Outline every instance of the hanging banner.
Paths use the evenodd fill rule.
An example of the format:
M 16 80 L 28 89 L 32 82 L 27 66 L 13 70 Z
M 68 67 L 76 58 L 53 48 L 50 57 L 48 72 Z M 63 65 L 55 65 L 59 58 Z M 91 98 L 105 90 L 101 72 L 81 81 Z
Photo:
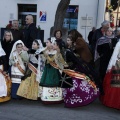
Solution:
M 46 22 L 46 15 L 47 17 L 46 11 L 40 11 L 39 16 L 40 22 Z

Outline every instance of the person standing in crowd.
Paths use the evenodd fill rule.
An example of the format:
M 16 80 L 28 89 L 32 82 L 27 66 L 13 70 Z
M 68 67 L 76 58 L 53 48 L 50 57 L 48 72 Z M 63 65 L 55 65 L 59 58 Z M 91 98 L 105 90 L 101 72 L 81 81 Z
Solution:
M 7 69 L 6 64 L 7 66 L 6 61 L 6 56 L 5 58 L 6 54 L 3 49 L 1 45 L 1 41 L 0 43 L 0 102 L 5 102 L 11 99 L 11 94 L 10 96 L 11 90 L 11 82 L 10 78 L 6 73 Z
M 116 43 L 119 41 L 120 37 L 120 27 L 118 27 L 117 30 L 114 31 L 115 39 L 114 38 L 114 43 L 113 44 L 115 48 Z
M 33 16 L 31 15 L 27 15 L 25 20 L 26 22 L 26 27 L 23 34 L 24 34 L 24 40 L 23 41 L 25 45 L 27 48 L 31 48 L 32 44 L 35 39 L 37 39 L 37 29 L 34 23 L 33 22 Z
M 45 49 L 42 44 L 41 40 L 37 40 L 37 39 L 33 41 L 32 45 L 32 49 L 30 49 L 28 50 L 29 56 L 29 60 L 28 65 L 25 72 L 24 77 L 22 77 L 22 81 L 19 88 L 17 92 L 17 96 L 18 95 L 25 98 L 33 100 L 37 100 L 38 98 L 39 89 L 39 85 L 42 74 L 44 67 L 44 55 L 43 57 L 42 53 Z
M 105 20 L 105 21 L 101 23 L 101 27 L 98 29 L 94 31 L 96 32 L 94 32 L 91 44 L 91 51 L 93 55 L 93 59 L 95 55 L 95 50 L 96 44 L 99 38 L 102 38 L 100 37 L 105 36 L 105 32 L 107 31 L 110 26 L 110 22 Z M 98 59 L 94 62 L 95 64 L 95 68 L 98 74 L 100 75 L 99 71 L 100 63 L 100 59 Z M 101 84 L 101 86 L 102 86 L 102 85 Z
M 100 37 L 104 36 L 106 31 L 107 31 L 110 26 L 110 22 L 105 20 L 101 25 L 102 26 L 98 29 L 96 29 L 93 35 L 93 37 L 91 43 L 91 47 L 93 55 L 95 54 L 95 49 L 97 41 Z
M 75 29 L 74 29 L 70 31 L 69 30 L 68 36 L 72 36 L 75 48 L 76 53 L 80 56 L 82 60 L 89 64 L 93 64 L 93 57 L 87 44 L 80 33 Z
M 12 27 L 12 21 L 9 21 L 9 23 L 6 27 L 9 31 Z
M 12 32 L 13 38 L 14 41 L 21 40 L 23 40 L 23 35 L 22 31 L 19 30 L 19 21 L 17 20 L 13 20 L 12 23 L 12 28 L 9 30 Z
M 89 45 L 91 45 L 92 40 L 94 32 L 95 32 L 96 28 L 94 27 L 93 26 L 92 31 L 89 32 L 88 37 Z
M 65 59 L 67 60 L 65 60 L 69 65 L 70 69 L 73 69 L 79 71 L 81 73 L 85 74 L 89 77 L 95 82 L 99 81 L 98 80 L 98 78 L 97 74 L 92 66 L 92 65 L 89 64 L 80 58 L 80 56 L 75 53 L 75 46 L 73 42 L 73 40 L 71 36 L 68 36 L 67 39 L 67 44 L 68 46 L 65 52 Z
M 24 77 L 25 69 L 25 63 L 28 62 L 29 57 L 28 56 L 27 52 L 23 50 L 23 46 L 24 46 L 23 42 L 20 40 L 18 40 L 18 41 L 14 43 L 9 59 L 9 63 L 11 66 L 11 79 L 12 83 L 11 96 L 13 99 L 18 99 L 22 98 L 16 95 L 18 94 L 16 94 L 18 89 L 21 82 L 21 79 L 23 75 Z
M 62 31 L 60 30 L 56 30 L 54 33 L 54 35 L 55 39 L 59 42 L 64 46 L 61 50 L 61 54 L 64 55 L 65 49 L 64 51 L 65 47 L 65 43 L 62 39 Z
M 96 43 L 95 58 L 95 62 L 99 57 L 100 59 L 100 66 L 99 71 L 101 79 L 102 82 L 104 79 L 105 74 L 107 69 L 108 64 L 112 54 L 113 50 L 112 41 L 114 37 L 112 28 L 110 28 L 105 32 L 105 36 L 102 37 L 98 39 L 97 43 Z
M 99 95 L 99 91 L 98 89 L 93 87 L 90 83 L 91 82 L 87 82 L 90 80 L 89 77 L 87 77 L 85 73 L 88 73 L 85 71 L 88 71 L 87 65 L 85 69 L 84 66 L 85 68 L 85 64 L 81 64 L 83 63 L 79 60 L 78 59 L 73 52 L 72 47 L 72 46 L 71 42 L 70 42 L 69 43 L 67 38 L 67 42 L 70 48 L 69 47 L 67 51 L 66 52 L 66 63 L 67 61 L 66 65 L 62 61 L 61 64 L 63 63 L 63 68 L 65 68 L 63 69 L 60 69 L 64 72 L 72 77 L 73 85 L 73 87 L 71 83 L 71 87 L 65 88 L 63 89 L 63 93 L 65 105 L 65 107 L 78 107 L 86 105 L 90 103 L 96 99 Z M 62 44 L 57 41 L 56 41 L 54 45 L 54 49 L 58 50 L 60 51 L 63 46 L 62 45 Z M 70 69 L 65 69 L 67 65 Z M 63 83 L 64 81 L 65 77 L 64 79 L 63 77 Z M 69 82 L 68 80 L 67 84 Z M 70 36 L 69 39 L 70 40 Z M 62 66 L 62 65 L 59 65 L 61 66 Z M 89 73 L 88 74 L 89 76 Z M 89 79 L 86 79 L 87 78 Z
M 60 30 L 56 30 L 54 33 L 54 35 L 55 39 L 63 44 L 64 47 L 65 45 L 65 43 L 62 39 L 62 31 Z
M 40 86 L 44 87 L 43 88 L 43 90 L 41 95 L 41 99 L 43 103 L 48 104 L 61 103 L 62 101 L 62 90 L 59 86 L 59 82 L 60 82 L 61 75 L 58 69 L 55 68 L 49 63 L 54 62 L 55 62 L 57 51 L 53 49 L 53 45 L 55 41 L 55 39 L 53 38 L 48 38 L 46 44 L 47 48 L 45 52 L 44 51 L 45 58 L 46 56 L 46 61 L 44 71 L 40 82 Z
M 108 65 L 106 74 L 103 82 L 104 93 L 105 94 L 101 96 L 100 99 L 102 103 L 106 106 L 113 108 L 118 109 L 120 110 L 120 40 L 119 40 L 115 47 L 114 51 Z
M 66 49 L 69 49 L 73 51 L 75 50 L 75 48 L 72 38 L 73 40 L 72 36 L 68 36 L 66 42 Z
M 5 31 L 4 33 L 3 40 L 1 42 L 2 47 L 6 54 L 6 59 L 7 63 L 6 61 L 7 67 L 7 71 L 9 68 L 9 57 L 14 43 L 13 39 L 13 35 L 12 35 L 11 31 Z

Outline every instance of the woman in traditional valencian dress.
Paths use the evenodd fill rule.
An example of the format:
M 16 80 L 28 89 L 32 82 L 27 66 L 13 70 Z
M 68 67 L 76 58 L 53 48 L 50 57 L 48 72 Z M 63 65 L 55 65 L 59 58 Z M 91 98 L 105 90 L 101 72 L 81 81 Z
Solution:
M 117 43 L 111 58 L 109 63 L 108 66 L 105 77 L 103 83 L 104 95 L 101 96 L 101 100 L 103 104 L 109 107 L 116 108 L 116 109 L 120 109 L 120 39 L 118 43 Z
M 47 42 L 46 43 L 47 49 L 44 53 L 47 60 L 46 61 L 44 70 L 41 80 L 40 84 L 43 88 L 42 94 L 41 96 L 41 100 L 44 101 L 42 102 L 46 104 L 61 103 L 63 99 L 62 94 L 62 90 L 59 86 L 58 88 L 59 84 L 59 83 L 61 76 L 61 75 L 58 69 L 57 69 L 52 66 L 51 66 L 50 62 L 55 62 L 56 57 L 57 57 L 56 55 L 57 51 L 53 49 L 54 38 L 48 38 Z
M 20 99 L 22 98 L 16 95 L 18 89 L 21 82 L 21 78 L 24 76 L 25 70 L 25 65 L 24 63 L 28 62 L 29 57 L 28 56 L 27 52 L 23 50 L 23 46 L 24 46 L 23 42 L 20 40 L 18 40 L 18 41 L 14 43 L 9 59 L 9 65 L 13 66 L 11 68 L 11 78 L 12 82 L 11 97 L 14 99 Z
M 10 78 L 6 73 L 7 69 L 6 58 L 5 56 L 6 54 L 2 48 L 1 43 L 0 41 L 0 102 L 4 102 L 10 100 L 11 98 L 10 94 L 11 90 L 11 82 Z
M 63 93 L 65 105 L 65 107 L 78 107 L 86 105 L 94 101 L 99 95 L 99 91 L 95 84 L 91 81 L 89 77 L 85 75 L 88 74 L 89 76 L 90 72 L 88 71 L 90 71 L 86 64 L 85 64 L 77 58 L 77 57 L 74 53 L 72 47 L 72 42 L 71 39 L 69 36 L 67 39 L 67 43 L 69 39 L 70 42 L 71 40 L 71 42 L 68 43 L 71 44 L 71 45 L 68 46 L 68 48 L 65 53 L 66 61 L 68 63 L 69 67 L 71 70 L 63 70 L 63 72 L 64 72 L 70 76 L 72 77 L 73 85 L 73 87 L 69 88 L 67 88 L 63 89 Z M 56 49 L 61 49 L 62 47 L 60 43 L 56 41 Z M 69 71 L 69 75 L 68 73 Z
M 24 77 L 22 77 L 22 81 L 19 88 L 17 92 L 17 96 L 18 95 L 25 98 L 33 100 L 37 100 L 38 99 L 39 87 L 40 78 L 41 78 L 44 66 L 44 56 L 40 53 L 42 53 L 42 50 L 43 52 L 45 48 L 43 46 L 41 40 L 34 40 L 32 45 L 32 49 L 30 49 L 28 50 L 29 56 L 29 61 Z

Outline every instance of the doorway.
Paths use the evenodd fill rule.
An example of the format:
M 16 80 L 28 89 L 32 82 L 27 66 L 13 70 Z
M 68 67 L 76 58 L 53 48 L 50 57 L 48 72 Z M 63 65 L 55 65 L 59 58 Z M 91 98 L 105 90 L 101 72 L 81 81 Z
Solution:
M 37 12 L 37 4 L 18 4 L 18 15 L 19 25 L 21 26 L 25 26 L 26 25 L 25 20 L 26 15 L 30 14 L 31 15 L 33 16 L 33 21 L 35 24 L 36 26 Z

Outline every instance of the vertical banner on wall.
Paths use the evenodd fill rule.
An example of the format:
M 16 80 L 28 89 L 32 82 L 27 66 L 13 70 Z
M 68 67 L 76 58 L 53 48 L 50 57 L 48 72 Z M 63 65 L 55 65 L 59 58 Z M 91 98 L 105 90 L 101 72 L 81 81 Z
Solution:
M 46 22 L 46 18 L 47 14 L 46 11 L 40 11 L 39 16 L 40 22 Z

